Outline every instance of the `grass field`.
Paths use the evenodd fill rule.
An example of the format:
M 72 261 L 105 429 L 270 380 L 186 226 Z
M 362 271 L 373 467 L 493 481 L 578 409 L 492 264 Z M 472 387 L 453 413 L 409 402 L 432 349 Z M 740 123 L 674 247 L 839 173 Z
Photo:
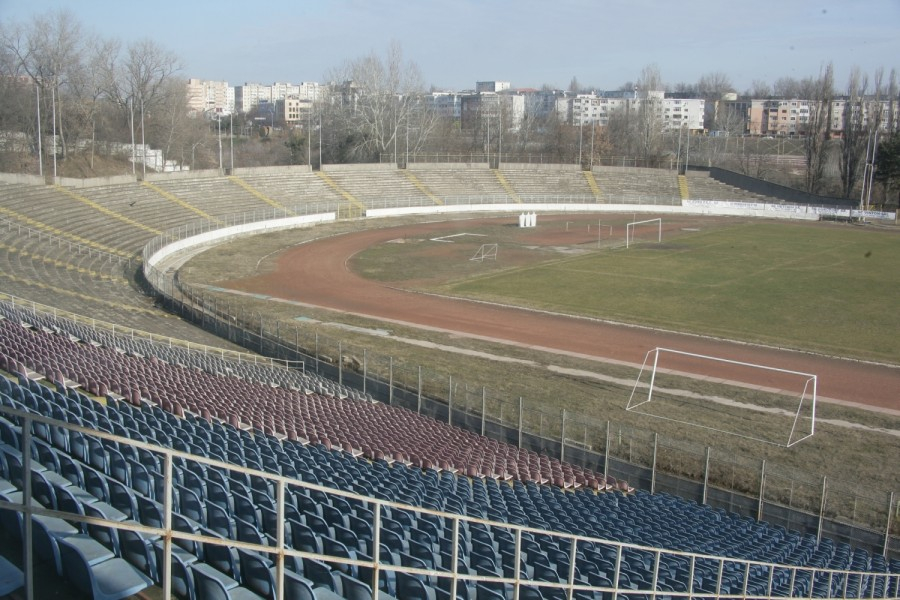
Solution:
M 454 295 L 765 344 L 809 350 L 832 355 L 895 363 L 900 359 L 900 313 L 891 308 L 900 296 L 900 271 L 895 264 L 900 254 L 900 233 L 845 225 L 794 224 L 759 221 L 709 221 L 687 223 L 664 232 L 662 244 L 655 243 L 655 231 L 645 233 L 645 241 L 626 249 L 585 242 L 571 246 L 582 251 L 574 254 L 558 246 L 538 251 L 526 241 L 513 239 L 517 229 L 473 230 L 485 236 L 457 243 L 456 257 L 434 243 L 382 245 L 356 257 L 353 266 L 369 277 L 405 281 L 407 285 Z M 466 264 L 466 260 L 483 241 L 500 240 L 496 265 Z M 371 268 L 376 265 L 391 265 L 385 274 Z

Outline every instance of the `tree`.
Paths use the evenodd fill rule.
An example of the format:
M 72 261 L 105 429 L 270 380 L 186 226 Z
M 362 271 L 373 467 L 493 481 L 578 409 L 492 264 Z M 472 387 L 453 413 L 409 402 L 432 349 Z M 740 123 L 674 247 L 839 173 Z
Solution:
M 769 98 L 772 94 L 771 87 L 765 80 L 755 79 L 751 83 L 751 89 L 744 95 L 748 95 L 752 98 Z
M 878 145 L 875 161 L 874 179 L 882 186 L 885 198 L 894 197 L 894 208 L 900 208 L 900 133 L 895 133 L 886 139 L 882 140 Z
M 866 117 L 866 90 L 868 83 L 868 78 L 855 66 L 851 71 L 842 113 L 843 128 L 841 137 L 839 141 L 839 159 L 842 197 L 849 198 L 859 178 L 863 160 L 869 142 L 864 121 Z
M 803 95 L 798 97 L 808 100 L 809 110 L 809 117 L 803 139 L 804 151 L 806 162 L 804 185 L 806 191 L 814 194 L 819 192 L 824 176 L 827 159 L 826 146 L 830 138 L 832 117 L 833 79 L 833 66 L 830 62 L 823 70 L 817 79 L 811 80 L 798 88 Z
M 436 117 L 421 98 L 425 88 L 419 68 L 414 62 L 405 62 L 400 45 L 394 41 L 389 47 L 383 59 L 373 53 L 346 64 L 332 75 L 333 81 L 340 82 L 340 96 L 329 99 L 333 109 L 338 109 L 341 120 L 348 128 L 343 128 L 345 142 L 352 144 L 342 153 L 348 160 L 375 161 L 384 153 L 398 155 L 405 147 L 405 137 L 409 136 L 410 144 L 416 147 L 427 137 L 435 125 Z
M 696 90 L 700 97 L 709 100 L 720 100 L 724 94 L 734 91 L 734 87 L 729 77 L 726 73 L 720 71 L 716 71 L 702 75 L 699 80 L 696 86 Z
M 66 94 L 72 81 L 80 76 L 84 36 L 79 22 L 70 11 L 62 10 L 34 17 L 29 27 L 18 24 L 5 25 L 0 35 L 5 50 L 14 59 L 16 71 L 29 77 L 38 88 L 42 104 L 41 109 L 42 121 L 50 119 L 50 126 L 42 125 L 43 130 L 56 133 L 60 145 L 57 150 L 64 159 L 67 153 L 66 132 L 68 131 Z

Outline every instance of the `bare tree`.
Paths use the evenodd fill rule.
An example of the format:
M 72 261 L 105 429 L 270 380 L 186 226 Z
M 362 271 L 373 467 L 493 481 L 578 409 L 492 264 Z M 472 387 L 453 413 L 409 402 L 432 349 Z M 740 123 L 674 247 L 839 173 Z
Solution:
M 698 81 L 695 89 L 701 98 L 720 100 L 724 94 L 734 91 L 734 87 L 728 75 L 720 70 L 702 75 Z
M 830 138 L 832 117 L 833 81 L 833 66 L 830 62 L 823 70 L 818 78 L 801 87 L 805 95 L 801 97 L 809 101 L 809 117 L 803 141 L 806 164 L 804 183 L 805 190 L 810 193 L 819 193 L 824 176 L 827 159 L 826 146 Z
M 412 147 L 418 147 L 435 126 L 436 118 L 421 97 L 425 87 L 419 68 L 414 62 L 405 62 L 400 44 L 393 42 L 383 58 L 374 53 L 348 63 L 333 73 L 333 81 L 343 82 L 344 90 L 340 103 L 331 98 L 332 108 L 339 108 L 341 117 L 353 130 L 351 146 L 347 148 L 347 158 L 364 161 L 377 160 L 381 154 L 388 153 L 396 155 L 405 148 L 405 141 L 399 138 L 408 136 Z
M 51 118 L 49 130 L 55 132 L 60 143 L 59 151 L 64 158 L 67 151 L 66 138 L 64 134 L 67 129 L 65 96 L 73 79 L 80 77 L 83 36 L 81 25 L 71 12 L 62 10 L 34 17 L 28 27 L 18 24 L 12 24 L 4 27 L 1 33 L 3 46 L 16 62 L 16 70 L 30 78 L 39 89 L 43 105 L 42 118 Z
M 658 158 L 661 148 L 663 126 L 662 103 L 664 86 L 658 65 L 652 64 L 644 67 L 637 83 L 637 91 L 640 95 L 640 102 L 637 108 L 635 130 L 638 156 L 645 161 L 652 161 Z
M 866 95 L 868 83 L 868 77 L 860 71 L 859 67 L 854 67 L 850 72 L 846 95 L 843 105 L 842 118 L 843 125 L 842 132 L 839 142 L 839 159 L 842 197 L 849 198 L 860 176 L 860 172 L 867 145 L 866 127 L 864 121 L 866 117 Z
M 751 87 L 747 95 L 753 98 L 769 98 L 772 94 L 771 87 L 765 80 L 755 79 L 751 83 Z

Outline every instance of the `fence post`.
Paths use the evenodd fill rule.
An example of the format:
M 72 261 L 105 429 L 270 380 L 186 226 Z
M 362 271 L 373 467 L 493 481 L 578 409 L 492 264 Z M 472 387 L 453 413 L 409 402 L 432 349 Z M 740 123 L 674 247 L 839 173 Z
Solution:
M 418 379 L 417 402 L 417 414 L 421 414 L 422 404 L 422 368 L 420 364 L 418 367 Z
M 885 534 L 885 541 L 882 555 L 887 559 L 890 542 L 890 535 L 892 524 L 894 497 L 894 492 L 892 491 L 889 497 L 889 501 L 886 527 Z
M 762 460 L 761 468 L 760 483 L 759 496 L 757 520 L 762 522 L 764 509 L 764 501 L 766 477 L 766 459 Z
M 449 375 L 449 380 L 448 403 L 448 425 L 452 425 L 452 420 L 453 398 L 453 388 L 452 375 Z
M 518 430 L 518 447 L 522 448 L 523 441 L 524 405 L 524 401 L 521 395 L 519 398 L 519 407 Z
M 817 534 L 817 542 L 821 542 L 822 536 L 825 509 L 826 505 L 827 487 L 827 477 L 823 475 L 822 482 L 822 491 Z
M 318 330 L 315 333 L 315 353 L 316 373 L 318 376 L 319 372 L 319 341 Z
M 259 338 L 260 354 L 264 354 L 264 346 L 263 348 L 264 342 L 264 322 L 262 313 L 260 311 L 260 327 Z
M 391 355 L 389 358 L 389 405 L 392 405 L 393 401 L 393 358 Z
M 605 444 L 604 467 L 603 471 L 604 481 L 605 485 L 606 479 L 609 475 L 609 461 L 610 447 L 611 421 L 607 419 L 606 434 Z
M 338 351 L 339 349 L 338 356 L 338 381 L 339 385 L 343 385 L 342 376 L 343 359 L 342 348 L 342 342 L 340 339 L 338 343 L 339 346 Z
M 362 391 L 364 395 L 366 392 L 367 367 L 367 350 L 364 346 L 363 351 L 363 372 Z
M 485 436 L 486 414 L 486 390 L 485 386 L 482 386 L 482 403 L 481 412 L 482 416 L 481 419 L 481 436 Z
M 706 452 L 703 483 L 702 494 L 702 504 L 706 504 L 708 499 L 708 491 L 709 473 L 711 454 L 711 447 L 706 446 Z
M 564 408 L 562 412 L 561 433 L 560 461 L 564 463 L 565 457 L 565 445 L 566 413 L 568 412 Z
M 651 494 L 655 493 L 656 474 L 656 470 L 658 447 L 658 440 L 659 434 L 654 432 L 653 449 L 651 471 L 651 479 L 650 492 Z

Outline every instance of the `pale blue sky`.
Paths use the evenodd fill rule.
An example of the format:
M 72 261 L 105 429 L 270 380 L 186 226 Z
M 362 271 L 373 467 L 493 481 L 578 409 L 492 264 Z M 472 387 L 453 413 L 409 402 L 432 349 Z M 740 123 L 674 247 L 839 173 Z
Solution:
M 34 15 L 65 7 L 77 16 L 85 28 L 104 37 L 115 37 L 127 42 L 147 37 L 182 57 L 182 76 L 228 81 L 232 86 L 247 82 L 322 81 L 331 69 L 373 51 L 383 55 L 391 40 L 400 43 L 406 59 L 417 62 L 427 83 L 443 89 L 470 89 L 477 80 L 510 81 L 514 87 L 539 87 L 545 83 L 564 89 L 575 75 L 582 84 L 613 90 L 626 81 L 638 79 L 642 67 L 655 62 L 666 83 L 695 82 L 706 72 L 725 71 L 740 92 L 758 78 L 772 83 L 778 78 L 817 75 L 824 64 L 833 60 L 838 89 L 844 86 L 854 64 L 871 74 L 879 67 L 900 69 L 900 0 L 683 0 L 679 2 L 652 0 L 442 0 L 281 0 L 208 2 L 197 0 L 0 0 L 0 22 L 27 22 Z

